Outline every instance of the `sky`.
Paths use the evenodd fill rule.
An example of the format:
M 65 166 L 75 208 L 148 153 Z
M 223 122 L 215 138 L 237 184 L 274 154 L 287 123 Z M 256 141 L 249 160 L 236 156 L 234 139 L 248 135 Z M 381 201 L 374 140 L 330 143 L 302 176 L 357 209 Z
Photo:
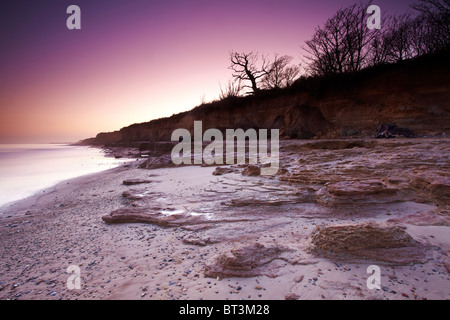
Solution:
M 94 136 L 98 133 L 114 131 L 126 126 L 176 114 L 219 98 L 220 84 L 224 87 L 231 78 L 229 55 L 230 51 L 245 52 L 256 51 L 266 55 L 285 54 L 293 56 L 295 64 L 301 62 L 304 42 L 310 39 L 316 27 L 320 26 L 340 8 L 356 3 L 356 0 L 317 0 L 313 1 L 295 0 L 114 0 L 27 0 L 2 0 L 0 6 L 0 143 L 29 143 L 74 142 Z M 402 13 L 408 10 L 414 0 L 374 0 L 384 14 Z M 65 24 L 70 15 L 65 12 L 70 5 L 78 5 L 81 10 L 81 29 L 69 30 Z

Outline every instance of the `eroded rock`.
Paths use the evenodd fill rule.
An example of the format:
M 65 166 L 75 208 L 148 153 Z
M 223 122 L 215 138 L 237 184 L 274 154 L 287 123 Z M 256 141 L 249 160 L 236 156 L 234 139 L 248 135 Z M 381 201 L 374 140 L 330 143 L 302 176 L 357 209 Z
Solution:
M 210 218 L 203 215 L 193 215 L 186 211 L 170 210 L 163 210 L 159 207 L 145 206 L 140 206 L 138 207 L 125 207 L 111 212 L 110 214 L 102 216 L 102 220 L 106 223 L 110 224 L 119 223 L 144 223 L 157 225 L 165 227 L 183 227 L 184 229 L 199 230 L 205 230 L 211 227 L 218 223 L 225 223 L 242 222 L 256 220 L 253 218 L 235 218 L 231 217 L 227 218 Z M 210 224 L 210 227 L 205 226 Z
M 124 180 L 123 183 L 125 185 L 134 185 L 150 183 L 152 182 L 151 180 L 137 179 L 126 179 L 128 180 Z
M 216 175 L 221 175 L 230 173 L 235 172 L 235 169 L 230 167 L 216 167 L 215 171 L 211 174 Z
M 182 238 L 183 243 L 193 245 L 205 246 L 208 244 L 212 244 L 218 242 L 213 240 L 209 237 L 205 236 L 201 236 L 193 234 L 189 234 L 185 236 Z
M 418 193 L 422 195 L 425 199 L 429 199 L 438 204 L 450 205 L 450 178 L 447 173 L 442 172 L 438 173 L 432 172 L 434 173 L 427 172 L 427 174 L 417 174 L 411 177 L 411 186 L 416 189 Z
M 145 198 L 146 194 L 145 192 L 137 190 L 127 190 L 122 193 L 122 197 L 129 200 L 135 201 L 137 200 L 141 200 Z
M 242 175 L 247 176 L 259 176 L 261 173 L 261 169 L 257 166 L 253 165 L 249 165 L 242 171 Z
M 336 257 L 347 257 L 351 256 L 396 263 L 400 264 L 417 263 L 423 263 L 428 260 L 427 253 L 429 247 L 420 243 L 415 240 L 406 232 L 404 227 L 381 225 L 373 223 L 328 226 L 322 228 L 318 227 L 312 232 L 308 240 L 310 251 L 322 255 Z
M 327 183 L 325 187 L 321 189 L 316 193 L 317 199 L 317 203 L 327 206 L 344 205 L 355 205 L 355 203 L 365 204 L 378 203 L 391 203 L 399 200 L 397 196 L 398 190 L 394 187 L 384 185 L 381 181 L 375 180 L 364 180 L 360 181 L 356 180 L 350 180 L 348 181 L 342 181 Z
M 285 300 L 297 300 L 301 297 L 300 296 L 294 293 L 289 293 L 285 295 Z
M 273 271 L 268 264 L 274 260 L 280 257 L 283 252 L 289 251 L 289 249 L 278 245 L 265 246 L 259 243 L 250 243 L 223 253 L 213 258 L 205 267 L 205 275 L 209 277 L 218 277 L 222 278 L 229 277 L 251 277 L 261 275 L 273 275 Z
M 387 223 L 405 223 L 420 226 L 445 226 L 450 227 L 450 215 L 439 214 L 436 212 L 424 212 L 422 213 L 416 214 L 405 216 L 407 217 L 389 219 Z
M 443 261 L 445 262 L 443 262 L 448 272 L 450 273 L 450 250 L 447 254 L 447 258 Z
M 185 225 L 201 224 L 205 222 L 201 216 L 195 216 L 183 214 L 167 214 L 161 213 L 159 208 L 137 207 L 131 208 L 123 208 L 113 211 L 108 215 L 102 216 L 102 220 L 107 223 L 146 223 L 153 224 L 165 227 L 175 227 Z

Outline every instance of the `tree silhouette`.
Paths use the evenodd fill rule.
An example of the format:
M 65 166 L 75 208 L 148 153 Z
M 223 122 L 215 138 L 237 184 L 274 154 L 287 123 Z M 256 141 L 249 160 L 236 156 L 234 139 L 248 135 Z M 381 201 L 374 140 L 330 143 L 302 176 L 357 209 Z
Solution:
M 412 5 L 413 9 L 419 12 L 421 22 L 426 25 L 426 32 L 423 33 L 422 45 L 426 51 L 431 52 L 444 49 L 448 49 L 450 45 L 450 0 L 419 0 L 417 4 Z
M 341 73 L 351 71 L 358 71 L 369 64 L 370 52 L 370 45 L 380 32 L 377 29 L 371 30 L 367 27 L 367 19 L 366 10 L 370 3 L 362 3 L 339 9 L 335 15 L 327 20 L 323 27 L 317 27 L 312 39 L 306 42 L 306 46 L 304 49 L 307 53 L 306 59 L 310 61 L 309 65 L 310 73 L 314 75 L 324 75 L 332 73 Z
M 296 65 L 290 65 L 294 57 L 286 55 L 281 56 L 275 53 L 274 57 L 274 61 L 270 65 L 270 67 L 267 73 L 263 78 L 262 81 L 264 88 L 268 89 L 288 87 L 293 83 L 300 71 L 300 66 Z
M 260 79 L 267 75 L 270 69 L 270 64 L 267 60 L 265 56 L 260 56 L 260 54 L 256 52 L 245 53 L 231 52 L 230 57 L 231 64 L 229 68 L 233 71 L 232 76 L 235 82 L 240 81 L 245 81 L 250 82 L 250 85 L 242 85 L 242 88 L 250 88 L 255 95 L 260 89 L 258 84 L 259 84 Z
M 409 14 L 403 14 L 398 16 L 394 16 L 391 20 L 391 22 L 388 28 L 389 31 L 384 35 L 386 39 L 385 43 L 388 47 L 388 55 L 391 62 L 397 62 L 408 59 L 413 57 L 414 55 L 411 37 L 412 33 L 411 30 L 413 25 L 413 21 Z

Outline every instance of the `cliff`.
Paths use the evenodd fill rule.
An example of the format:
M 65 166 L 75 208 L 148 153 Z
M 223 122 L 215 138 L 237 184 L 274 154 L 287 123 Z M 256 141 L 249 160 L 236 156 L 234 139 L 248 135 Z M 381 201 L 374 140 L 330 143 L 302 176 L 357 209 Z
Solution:
M 426 56 L 393 65 L 380 66 L 349 74 L 337 75 L 327 78 L 314 78 L 300 79 L 290 88 L 266 91 L 254 96 L 230 98 L 201 105 L 189 111 L 168 117 L 132 125 L 111 133 L 100 133 L 94 138 L 83 140 L 83 144 L 100 145 L 135 146 L 144 141 L 168 141 L 174 129 L 185 128 L 192 132 L 194 120 L 203 120 L 203 130 L 210 128 L 224 129 L 251 128 L 280 129 L 280 137 L 305 139 L 316 138 L 361 137 L 374 136 L 381 123 L 395 123 L 400 127 L 407 128 L 415 132 L 417 136 L 450 134 L 450 81 L 448 53 Z

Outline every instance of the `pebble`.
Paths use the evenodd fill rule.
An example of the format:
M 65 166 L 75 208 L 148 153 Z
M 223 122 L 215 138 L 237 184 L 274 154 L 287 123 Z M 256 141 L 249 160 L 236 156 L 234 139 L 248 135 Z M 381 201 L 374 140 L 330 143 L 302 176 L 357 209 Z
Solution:
M 287 295 L 286 293 L 285 300 L 297 300 L 301 297 L 300 296 L 294 293 L 288 293 Z

